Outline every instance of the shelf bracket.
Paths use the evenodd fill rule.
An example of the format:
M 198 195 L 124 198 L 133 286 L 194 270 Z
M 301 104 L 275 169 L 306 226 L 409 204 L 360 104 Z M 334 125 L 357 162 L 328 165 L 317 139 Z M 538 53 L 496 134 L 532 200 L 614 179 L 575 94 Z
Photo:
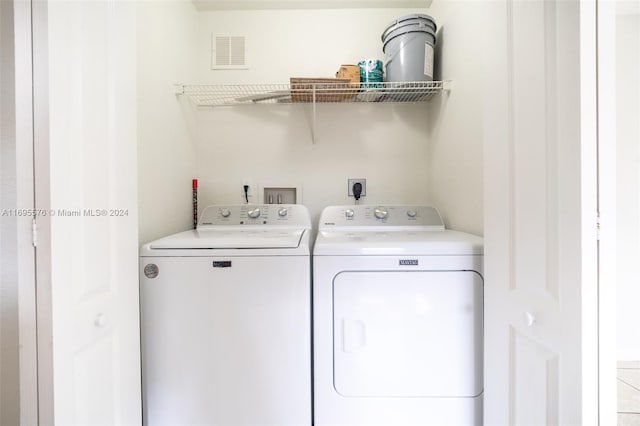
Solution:
M 316 118 L 317 110 L 316 93 L 316 89 L 314 84 L 312 94 L 313 97 L 312 102 L 312 130 L 311 128 L 312 134 L 312 144 L 316 144 Z
M 174 94 L 177 95 L 183 95 L 185 92 L 184 85 L 182 84 L 174 84 Z

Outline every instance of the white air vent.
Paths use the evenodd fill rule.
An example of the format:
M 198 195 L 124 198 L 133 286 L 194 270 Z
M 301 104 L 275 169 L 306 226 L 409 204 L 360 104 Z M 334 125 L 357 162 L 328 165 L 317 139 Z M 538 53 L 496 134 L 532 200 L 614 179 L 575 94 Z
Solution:
M 228 36 L 212 35 L 212 70 L 219 70 L 248 69 L 246 54 L 246 36 Z

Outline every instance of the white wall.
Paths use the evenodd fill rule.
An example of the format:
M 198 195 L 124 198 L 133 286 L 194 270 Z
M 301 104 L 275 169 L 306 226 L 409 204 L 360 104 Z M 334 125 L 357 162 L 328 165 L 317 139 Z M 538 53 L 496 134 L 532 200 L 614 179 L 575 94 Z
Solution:
M 381 33 L 395 18 L 412 13 L 428 13 L 428 9 L 329 9 L 325 10 L 279 10 L 223 11 L 204 12 L 200 14 L 198 77 L 203 81 L 222 84 L 237 83 L 288 83 L 290 77 L 333 77 L 341 64 L 357 64 L 359 60 L 371 58 L 383 59 Z M 218 35 L 239 35 L 247 37 L 247 59 L 250 69 L 243 71 L 220 71 L 210 70 L 211 33 Z
M 138 2 L 137 36 L 138 40 L 138 120 L 139 240 L 141 244 L 167 234 L 187 229 L 191 224 L 191 179 L 197 175 L 195 137 L 189 133 L 188 122 L 189 116 L 183 115 L 183 109 L 190 106 L 179 101 L 173 93 L 173 84 L 194 81 L 196 77 L 197 14 L 191 2 L 187 0 Z
M 427 184 L 428 129 L 427 108 L 424 104 L 410 105 L 318 105 L 316 142 L 313 146 L 311 139 L 311 112 L 309 105 L 277 106 L 258 106 L 254 108 L 221 109 L 198 113 L 199 159 L 198 174 L 202 182 L 201 191 L 202 204 L 241 202 L 241 184 L 243 178 L 251 178 L 256 184 L 271 183 L 302 186 L 303 203 L 309 207 L 315 223 L 322 208 L 327 205 L 354 203 L 347 195 L 347 178 L 367 178 L 367 194 L 360 203 L 429 203 Z M 355 64 L 365 58 L 383 58 L 381 34 L 390 21 L 413 11 L 401 9 L 364 9 L 360 10 L 284 10 L 207 12 L 200 15 L 198 74 L 200 81 L 214 83 L 288 83 L 290 77 L 333 77 L 341 64 Z M 247 37 L 249 70 L 233 71 L 210 71 L 211 33 L 218 35 L 243 35 Z
M 640 360 L 640 311 L 636 308 L 640 297 L 640 280 L 636 268 L 640 253 L 640 121 L 640 82 L 638 78 L 640 74 L 640 15 L 636 14 L 620 14 L 616 20 L 616 111 L 617 123 L 616 128 L 617 150 L 617 282 L 617 350 L 618 360 Z
M 486 24 L 491 21 L 489 14 L 491 10 L 484 1 L 435 1 L 430 12 L 439 22 L 436 69 L 436 79 L 453 80 L 453 89 L 448 96 L 443 96 L 429 105 L 431 119 L 434 124 L 429 134 L 429 154 L 428 169 L 429 191 L 431 202 L 438 207 L 445 218 L 448 227 L 478 234 L 483 234 L 483 119 L 485 114 L 483 97 L 485 84 L 484 63 L 493 61 L 498 50 L 491 47 L 497 40 L 486 40 Z
M 441 209 L 448 226 L 482 234 L 482 209 L 481 118 L 478 113 L 481 96 L 479 85 L 480 73 L 472 69 L 483 56 L 464 44 L 474 42 L 478 6 L 467 11 L 466 3 L 448 15 L 443 25 L 453 27 L 444 45 L 442 78 L 456 80 L 452 96 L 437 95 L 430 104 L 317 105 L 316 144 L 311 139 L 312 114 L 310 105 L 259 105 L 198 111 L 182 96 L 178 101 L 169 93 L 172 83 L 247 84 L 289 83 L 289 77 L 333 77 L 341 64 L 354 64 L 365 58 L 383 58 L 381 33 L 393 19 L 411 13 L 427 13 L 440 18 L 428 9 L 376 9 L 213 11 L 196 13 L 196 21 L 188 5 L 175 2 L 155 2 L 141 6 L 139 32 L 140 128 L 140 243 L 191 226 L 190 178 L 199 178 L 199 207 L 217 203 L 242 203 L 242 180 L 251 179 L 257 187 L 268 184 L 302 186 L 302 202 L 309 207 L 315 224 L 324 205 L 354 203 L 347 195 L 347 178 L 367 178 L 367 194 L 360 203 L 430 203 Z M 211 70 L 211 34 L 247 37 L 248 70 Z

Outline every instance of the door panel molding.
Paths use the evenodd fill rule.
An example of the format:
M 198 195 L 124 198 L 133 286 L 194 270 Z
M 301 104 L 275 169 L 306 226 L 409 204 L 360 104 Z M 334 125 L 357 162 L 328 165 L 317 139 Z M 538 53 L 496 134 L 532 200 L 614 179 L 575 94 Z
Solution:
M 507 6 L 508 51 L 507 55 L 508 73 L 507 85 L 509 104 L 508 132 L 509 136 L 510 214 L 510 246 L 512 250 L 510 260 L 511 274 L 510 289 L 531 292 L 540 292 L 557 301 L 559 297 L 557 270 L 558 243 L 557 194 L 558 165 L 557 161 L 556 92 L 557 83 L 556 68 L 556 15 L 554 2 L 525 2 L 509 0 Z
M 531 424 L 548 425 L 560 425 L 558 415 L 559 385 L 559 354 L 540 342 L 536 341 L 512 326 L 509 333 L 510 339 L 510 373 L 511 377 L 510 386 L 510 424 L 515 425 Z M 530 394 L 536 398 L 531 399 Z M 521 397 L 526 394 L 527 398 Z

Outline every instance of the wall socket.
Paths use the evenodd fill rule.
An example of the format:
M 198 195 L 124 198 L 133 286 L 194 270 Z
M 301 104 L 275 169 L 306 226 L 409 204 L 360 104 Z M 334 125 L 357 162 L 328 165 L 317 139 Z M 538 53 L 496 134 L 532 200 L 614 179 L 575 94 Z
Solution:
M 352 178 L 348 179 L 348 194 L 349 198 L 354 196 L 353 191 L 353 187 L 355 183 L 359 183 L 363 186 L 362 187 L 361 197 L 366 196 L 366 179 L 364 178 Z

